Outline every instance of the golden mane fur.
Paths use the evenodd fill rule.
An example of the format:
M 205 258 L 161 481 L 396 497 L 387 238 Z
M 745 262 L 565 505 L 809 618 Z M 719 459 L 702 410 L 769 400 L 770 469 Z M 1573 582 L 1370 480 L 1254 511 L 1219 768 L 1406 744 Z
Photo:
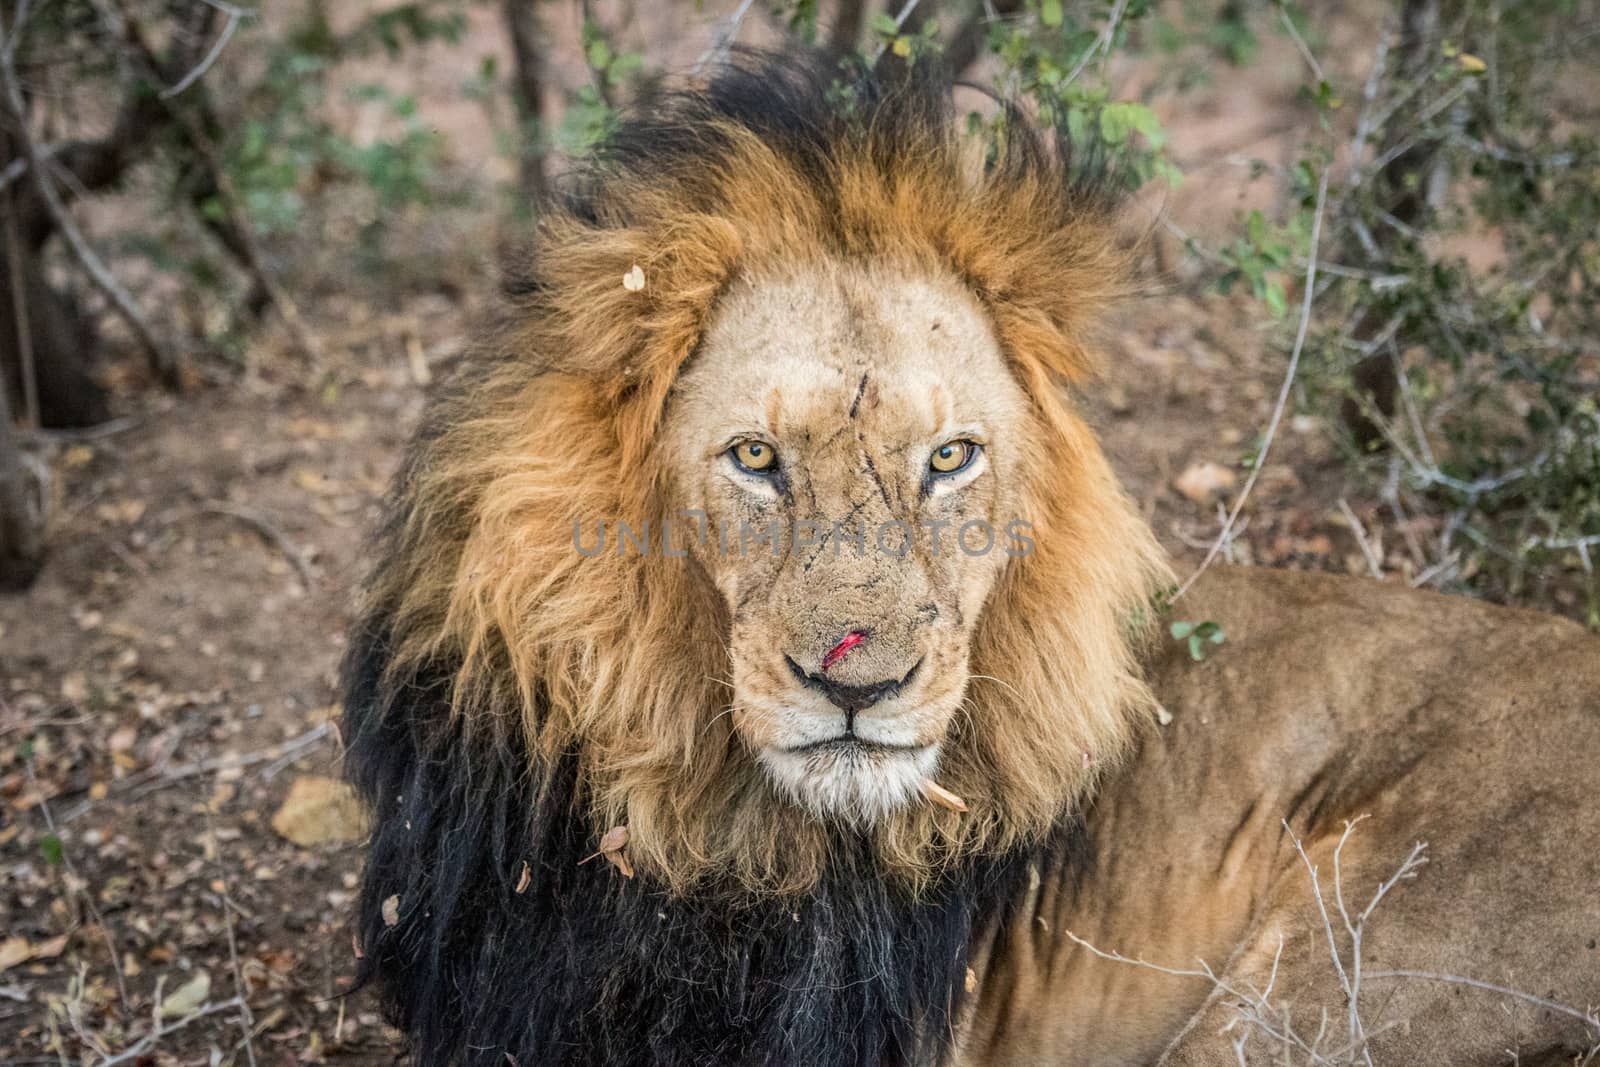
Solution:
M 721 714 L 727 704 L 727 609 L 704 575 L 684 559 L 574 551 L 574 523 L 616 517 L 658 525 L 676 511 L 654 446 L 677 376 L 696 349 L 730 280 L 764 265 L 841 259 L 960 279 L 986 309 L 1015 376 L 1031 400 L 1042 444 L 1024 493 L 1038 550 L 1010 562 L 975 629 L 968 707 L 944 756 L 941 781 L 969 801 L 967 816 L 916 804 L 869 831 L 884 868 L 916 885 L 954 858 L 1034 841 L 1073 810 L 1099 775 L 1123 754 L 1149 706 L 1135 647 L 1143 605 L 1168 576 L 1163 558 L 1064 391 L 1094 367 L 1085 338 L 1106 306 L 1128 290 L 1127 261 L 1100 198 L 1020 127 L 988 162 L 961 143 L 947 114 L 861 103 L 820 129 L 745 119 L 691 94 L 667 100 L 620 136 L 625 146 L 584 178 L 571 202 L 549 209 L 478 364 L 432 412 L 401 480 L 384 558 L 368 587 L 368 616 L 388 619 L 389 684 L 401 685 L 442 664 L 452 679 L 456 727 L 484 737 L 520 737 L 538 761 L 577 754 L 580 788 L 594 833 L 626 823 L 633 864 L 680 891 L 709 877 L 770 891 L 800 892 L 816 881 L 832 841 L 828 828 L 775 792 Z M 637 266 L 646 283 L 635 292 L 622 279 Z

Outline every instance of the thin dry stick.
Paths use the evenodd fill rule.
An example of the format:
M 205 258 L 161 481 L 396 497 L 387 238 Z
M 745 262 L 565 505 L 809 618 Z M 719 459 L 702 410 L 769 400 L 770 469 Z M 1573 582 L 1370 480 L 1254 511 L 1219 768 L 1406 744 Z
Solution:
M 313 576 L 310 565 L 306 558 L 266 516 L 251 509 L 228 504 L 214 503 L 202 507 L 200 512 L 234 518 L 257 532 L 282 554 L 294 567 L 304 588 L 310 590 L 313 586 Z
M 1214 994 L 1219 993 L 1235 998 L 1239 1003 L 1234 1006 L 1246 1023 L 1259 1029 L 1270 1038 L 1287 1047 L 1299 1048 L 1316 1064 L 1329 1064 L 1328 1060 L 1317 1052 L 1315 1044 L 1308 1044 L 1287 1026 L 1276 1024 L 1271 1020 L 1272 1008 L 1264 996 L 1254 990 L 1240 990 L 1218 977 L 1213 968 L 1203 960 L 1198 960 L 1199 968 L 1191 969 L 1168 967 L 1135 957 L 1128 957 L 1116 951 L 1103 950 L 1069 930 L 1063 930 L 1067 938 L 1101 959 L 1134 966 L 1175 977 L 1189 977 L 1205 979 L 1212 983 Z M 1275 956 L 1274 977 L 1278 961 Z
M 919 5 L 920 0 L 908 0 L 894 19 L 895 28 L 897 32 Z M 881 42 L 873 56 L 874 65 L 883 56 L 888 47 L 888 42 Z
M 169 768 L 155 773 L 145 772 L 130 777 L 122 783 L 117 792 L 128 791 L 131 799 L 137 799 L 193 776 L 223 770 L 241 768 L 280 759 L 292 754 L 299 754 L 333 731 L 332 722 L 325 722 L 291 739 L 255 752 L 217 757 Z
M 221 860 L 221 845 L 216 836 L 214 815 L 210 803 L 205 806 L 207 829 L 217 856 L 216 867 L 221 899 L 230 964 L 235 986 L 235 999 L 240 1002 L 239 1021 L 243 1034 L 242 1043 L 250 1067 L 257 1067 L 253 1043 L 254 1017 L 248 1003 L 246 987 L 239 958 L 233 914 L 237 907 L 231 896 L 226 866 Z
M 1061 85 L 1061 89 L 1067 88 L 1081 74 L 1102 51 L 1108 55 L 1116 32 L 1127 6 L 1127 0 L 1117 0 L 1109 15 L 1105 28 L 1090 48 L 1071 71 Z
M 134 299 L 117 281 L 89 244 L 66 209 L 44 165 L 44 161 L 33 141 L 26 122 L 26 109 L 12 59 L 14 43 L 0 28 L 0 92 L 13 127 L 13 132 L 35 185 L 56 227 L 66 239 L 74 255 L 93 283 L 107 298 L 132 331 L 159 376 L 168 381 L 172 380 L 173 363 L 158 343 L 152 330 Z
M 1349 527 L 1354 535 L 1371 574 L 1375 579 L 1382 581 L 1384 577 L 1380 560 L 1371 546 L 1364 526 L 1350 507 L 1346 499 L 1342 497 L 1338 501 L 1338 506 Z
M 1360 1024 L 1354 987 L 1339 952 L 1326 902 L 1321 888 L 1318 869 L 1310 860 L 1299 837 L 1293 832 L 1285 818 L 1282 822 L 1283 829 L 1290 837 L 1297 853 L 1308 873 L 1333 965 L 1350 1011 L 1351 1041 L 1360 1039 Z M 1351 827 L 1348 823 L 1345 832 L 1347 836 Z
M 1594 1031 L 1596 1040 L 1600 1042 L 1600 1016 L 1593 1012 L 1586 1013 L 1563 1003 L 1495 984 L 1466 977 L 1414 970 L 1386 970 L 1368 972 L 1367 979 L 1412 979 L 1433 981 L 1469 987 L 1516 999 L 1584 1022 Z
M 693 73 L 700 74 L 710 64 L 721 59 L 731 50 L 746 16 L 753 4 L 753 0 L 743 0 L 718 30 L 711 45 L 698 59 L 692 69 Z
M 1329 183 L 1330 168 L 1325 167 L 1319 180 L 1308 252 L 1299 322 L 1289 362 L 1263 440 L 1243 489 L 1228 515 L 1222 530 L 1197 569 L 1186 579 L 1170 600 L 1175 601 L 1183 596 L 1214 561 L 1224 545 L 1231 539 L 1234 527 L 1262 471 L 1286 409 L 1308 333 L 1315 293 L 1319 248 Z
M 1320 83 L 1326 80 L 1323 70 L 1298 29 L 1295 25 L 1286 5 L 1279 5 L 1279 13 L 1287 33 L 1294 42 L 1302 57 L 1306 62 Z
M 222 30 L 205 57 L 176 83 L 159 94 L 160 99 L 167 100 L 180 94 L 193 85 L 211 69 L 235 33 L 242 19 L 253 16 L 254 12 L 228 4 L 209 3 L 223 13 L 227 19 Z
M 93 919 L 105 942 L 116 978 L 123 1013 L 128 1013 L 131 1005 L 120 956 L 115 942 L 91 894 L 86 887 L 88 881 L 79 875 L 69 853 L 62 842 L 49 805 L 35 771 L 33 758 L 30 754 L 24 764 L 31 791 L 39 798 L 39 809 L 49 832 L 61 846 L 60 853 L 63 866 L 80 887 L 79 892 L 90 915 Z
M 239 998 L 235 997 L 225 1001 L 204 1005 L 169 1025 L 158 1023 L 151 1032 L 118 1054 L 100 1060 L 92 1067 L 110 1067 L 139 1059 L 147 1053 L 159 1039 L 204 1018 L 226 1011 L 236 1010 L 243 1005 Z M 157 998 L 158 1008 L 159 1015 L 159 998 Z

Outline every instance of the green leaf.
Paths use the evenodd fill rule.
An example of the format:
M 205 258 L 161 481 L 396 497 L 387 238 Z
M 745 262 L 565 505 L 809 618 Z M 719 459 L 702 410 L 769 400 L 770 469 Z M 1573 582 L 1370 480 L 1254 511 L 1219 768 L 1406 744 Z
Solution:
M 899 26 L 894 17 L 886 13 L 881 12 L 873 16 L 870 25 L 874 32 L 880 35 L 891 38 L 898 35 Z
M 47 834 L 39 839 L 39 851 L 47 863 L 53 866 L 61 866 L 64 861 L 64 856 L 62 842 L 56 834 Z
M 1287 306 L 1286 295 L 1282 283 L 1275 279 L 1267 281 L 1264 290 L 1263 295 L 1269 310 L 1274 318 L 1283 318 L 1287 312 Z
M 1127 120 L 1123 105 L 1109 105 L 1101 110 L 1099 123 L 1101 137 L 1107 144 L 1120 145 L 1126 142 L 1132 128 Z
M 1261 210 L 1253 210 L 1247 218 L 1247 233 L 1251 242 L 1259 246 L 1266 241 L 1266 223 Z
M 1040 7 L 1040 19 L 1045 26 L 1053 28 L 1059 27 L 1063 20 L 1063 8 L 1060 0 L 1044 0 Z
M 1173 638 L 1185 643 L 1188 654 L 1193 661 L 1200 662 L 1204 660 L 1208 650 L 1207 645 L 1221 645 L 1225 639 L 1222 627 L 1214 621 L 1208 620 L 1197 623 L 1182 621 L 1175 621 L 1170 624 L 1169 630 Z
M 590 67 L 597 71 L 604 72 L 611 64 L 612 54 L 609 44 L 602 38 L 597 38 L 590 43 L 586 51 L 586 59 Z

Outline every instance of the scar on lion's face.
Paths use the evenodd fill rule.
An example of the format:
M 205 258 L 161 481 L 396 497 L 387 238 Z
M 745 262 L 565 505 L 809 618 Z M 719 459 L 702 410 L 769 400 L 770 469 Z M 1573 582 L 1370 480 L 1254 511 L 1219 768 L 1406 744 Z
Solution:
M 1031 420 L 1026 397 L 1010 373 L 985 311 L 955 280 L 859 266 L 825 264 L 744 278 L 724 297 L 697 355 L 679 378 L 667 419 L 671 480 L 678 507 L 705 512 L 711 534 L 693 550 L 729 605 L 735 729 L 779 785 L 799 802 L 820 813 L 871 822 L 907 802 L 937 769 L 940 751 L 964 698 L 972 632 L 1002 567 L 1025 547 L 1026 519 L 1008 488 L 1028 459 Z

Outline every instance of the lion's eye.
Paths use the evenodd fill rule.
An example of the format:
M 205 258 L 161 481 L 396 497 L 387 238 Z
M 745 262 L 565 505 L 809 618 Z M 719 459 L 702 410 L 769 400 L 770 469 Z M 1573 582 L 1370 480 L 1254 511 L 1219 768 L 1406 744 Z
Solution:
M 729 451 L 737 465 L 744 470 L 754 473 L 770 473 L 775 469 L 777 457 L 775 449 L 767 443 L 757 440 L 748 440 L 737 443 Z
M 981 447 L 975 442 L 963 439 L 948 442 L 933 451 L 929 461 L 930 470 L 939 474 L 949 474 L 957 472 L 968 466 L 979 453 Z

